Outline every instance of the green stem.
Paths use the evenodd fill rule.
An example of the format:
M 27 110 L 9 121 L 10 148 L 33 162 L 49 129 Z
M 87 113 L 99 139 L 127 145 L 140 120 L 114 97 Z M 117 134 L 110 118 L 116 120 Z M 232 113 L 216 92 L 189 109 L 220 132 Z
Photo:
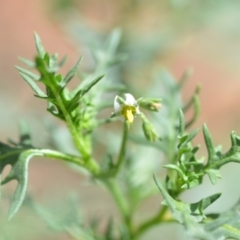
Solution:
M 58 159 L 63 160 L 67 162 L 73 163 L 79 165 L 83 167 L 85 167 L 85 162 L 77 156 L 72 155 L 63 153 L 58 151 L 46 149 L 18 149 L 20 150 L 15 150 L 4 154 L 0 156 L 0 161 L 15 155 L 19 155 L 23 152 L 28 151 L 32 153 L 35 153 L 40 156 L 50 158 Z
M 99 166 L 95 160 L 91 158 L 90 153 L 87 151 L 86 150 L 84 142 L 82 141 L 82 137 L 77 130 L 73 122 L 71 117 L 65 108 L 65 107 L 59 96 L 60 95 L 56 96 L 57 100 L 61 103 L 60 106 L 63 112 L 67 125 L 69 129 L 75 145 L 78 150 L 83 157 L 84 158 L 86 167 L 95 175 L 99 174 L 100 169 Z
M 58 151 L 45 149 L 36 149 L 36 151 L 40 152 L 44 155 L 42 156 L 45 157 L 57 159 L 63 160 L 67 162 L 73 163 L 79 165 L 83 167 L 85 166 L 85 163 L 83 159 L 81 159 L 77 156 L 72 155 L 63 153 Z
M 54 94 L 55 97 L 64 116 L 66 122 L 72 137 L 74 143 L 77 149 L 82 156 L 85 162 L 85 167 L 94 175 L 98 175 L 100 171 L 100 167 L 99 166 L 95 160 L 91 158 L 89 151 L 87 151 L 87 149 L 86 145 L 83 140 L 83 136 L 80 135 L 79 132 L 73 122 L 71 116 L 65 107 L 65 106 L 64 102 L 59 93 L 53 84 L 50 85 L 51 89 Z M 54 82 L 48 74 L 48 72 L 46 72 L 45 77 L 49 79 L 48 82 L 50 83 Z
M 120 153 L 119 151 L 118 159 L 116 165 L 114 174 L 115 174 L 116 176 L 119 171 L 124 159 L 126 150 L 126 146 L 128 134 L 129 126 L 126 120 L 124 124 L 123 136 L 121 144 Z
M 118 208 L 123 220 L 126 224 L 127 230 L 128 228 L 129 236 L 133 235 L 132 234 L 132 227 L 131 218 L 130 214 L 129 207 L 126 200 L 125 199 L 123 194 L 120 189 L 118 185 L 116 184 L 115 179 L 105 179 L 103 181 L 107 187 L 113 198 Z
M 154 226 L 155 225 L 160 224 L 162 222 L 166 222 L 173 221 L 170 219 L 165 219 L 165 215 L 167 212 L 168 208 L 167 206 L 163 206 L 157 215 L 150 219 L 145 222 L 138 227 L 133 236 L 136 238 L 143 234 L 145 232 L 150 228 Z

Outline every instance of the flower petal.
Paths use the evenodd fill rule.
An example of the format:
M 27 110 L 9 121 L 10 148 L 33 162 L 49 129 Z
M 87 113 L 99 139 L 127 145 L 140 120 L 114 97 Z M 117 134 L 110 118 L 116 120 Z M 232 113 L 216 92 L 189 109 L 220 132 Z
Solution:
M 138 103 L 137 102 L 133 96 L 132 94 L 128 93 L 126 93 L 125 96 L 126 100 L 125 101 L 125 105 L 130 106 L 134 106 Z
M 137 106 L 136 109 L 136 115 L 140 115 L 141 113 L 140 109 L 139 111 L 139 106 Z
M 117 113 L 121 111 L 121 106 L 117 100 L 118 98 L 118 96 L 116 96 L 114 100 L 114 112 Z

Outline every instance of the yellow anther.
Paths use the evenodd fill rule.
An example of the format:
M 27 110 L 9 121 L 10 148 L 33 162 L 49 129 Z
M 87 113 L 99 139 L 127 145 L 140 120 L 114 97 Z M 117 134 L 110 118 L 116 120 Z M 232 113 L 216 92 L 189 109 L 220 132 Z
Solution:
M 134 119 L 134 117 L 132 111 L 133 110 L 127 109 L 125 113 L 125 116 L 126 120 L 130 123 L 128 124 L 132 124 Z

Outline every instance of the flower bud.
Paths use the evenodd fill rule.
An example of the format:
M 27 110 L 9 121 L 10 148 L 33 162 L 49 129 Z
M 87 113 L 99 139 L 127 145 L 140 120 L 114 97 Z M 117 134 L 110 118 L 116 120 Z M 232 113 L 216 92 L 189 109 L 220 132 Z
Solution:
M 159 138 L 155 131 L 155 130 L 152 124 L 147 120 L 145 116 L 142 116 L 142 128 L 145 136 L 148 141 L 153 142 L 157 140 Z
M 157 98 L 158 99 L 142 99 L 139 101 L 139 105 L 144 108 L 151 111 L 158 111 L 162 106 L 160 102 L 161 102 L 161 99 Z

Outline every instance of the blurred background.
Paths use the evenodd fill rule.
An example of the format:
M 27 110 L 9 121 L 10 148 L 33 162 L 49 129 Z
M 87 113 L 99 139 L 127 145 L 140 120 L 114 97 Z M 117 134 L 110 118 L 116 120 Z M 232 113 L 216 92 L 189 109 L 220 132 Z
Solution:
M 101 43 L 102 39 L 115 28 L 120 28 L 122 32 L 121 50 L 129 55 L 128 61 L 129 65 L 123 76 L 123 81 L 144 91 L 144 87 L 148 84 L 154 71 L 161 68 L 166 69 L 178 80 L 186 68 L 193 68 L 193 73 L 184 90 L 183 98 L 187 100 L 198 83 L 201 87 L 200 101 L 201 105 L 201 116 L 194 126 L 201 127 L 202 123 L 206 122 L 214 138 L 215 145 L 222 143 L 226 151 L 230 145 L 229 133 L 233 130 L 240 132 L 240 36 L 240 2 L 221 0 L 216 1 L 208 0 L 120 0 L 111 1 L 107 0 L 53 0 L 49 1 L 37 0 L 10 0 L 2 1 L 0 11 L 0 104 L 1 111 L 0 124 L 0 140 L 6 142 L 8 138 L 16 139 L 18 135 L 18 120 L 23 118 L 30 122 L 34 140 L 38 145 L 47 146 L 44 141 L 46 133 L 42 124 L 43 120 L 47 115 L 45 103 L 33 97 L 32 91 L 19 75 L 13 65 L 19 65 L 18 56 L 32 59 L 35 55 L 33 32 L 37 32 L 40 36 L 46 49 L 51 53 L 59 53 L 60 57 L 68 55 L 68 61 L 62 71 L 63 73 L 75 63 L 80 55 L 84 56 L 83 66 L 89 70 L 93 67 L 88 45 Z M 96 199 L 96 195 L 100 194 L 98 188 L 91 187 L 91 192 L 87 185 L 80 183 L 78 174 L 70 171 L 57 162 L 44 160 L 37 160 L 30 163 L 29 190 L 39 202 L 47 202 L 50 195 L 55 200 L 64 197 L 71 189 L 80 189 L 82 205 L 87 203 L 89 207 L 85 214 L 103 214 L 114 209 L 108 196 L 103 195 Z M 217 209 L 226 210 L 234 204 L 239 197 L 240 190 L 237 184 L 240 179 L 240 167 L 236 164 L 230 164 L 221 170 L 223 179 L 214 187 L 207 184 L 197 189 L 207 195 L 213 192 L 223 191 L 222 197 L 211 210 Z M 8 202 L 3 200 L 1 203 L 0 230 L 3 225 L 7 239 L 15 239 L 11 229 L 14 225 L 17 229 L 20 214 L 14 218 L 9 226 L 6 221 Z M 46 235 L 44 239 L 69 239 L 65 236 Z M 2 188 L 4 192 L 9 188 L 10 192 L 15 188 L 14 182 L 8 186 Z M 182 239 L 176 234 L 170 233 L 175 236 L 166 235 L 166 239 Z M 22 222 L 21 228 L 27 228 L 29 221 Z M 153 239 L 158 233 L 156 229 L 148 239 Z M 28 236 L 24 235 L 24 239 L 33 239 L 29 229 Z M 20 239 L 21 230 L 14 230 Z M 202 143 L 202 137 L 198 136 L 198 143 Z M 182 198 L 192 196 L 191 191 Z M 196 194 L 192 200 L 197 200 Z M 26 212 L 31 216 L 32 212 Z M 38 239 L 43 239 L 43 235 Z

